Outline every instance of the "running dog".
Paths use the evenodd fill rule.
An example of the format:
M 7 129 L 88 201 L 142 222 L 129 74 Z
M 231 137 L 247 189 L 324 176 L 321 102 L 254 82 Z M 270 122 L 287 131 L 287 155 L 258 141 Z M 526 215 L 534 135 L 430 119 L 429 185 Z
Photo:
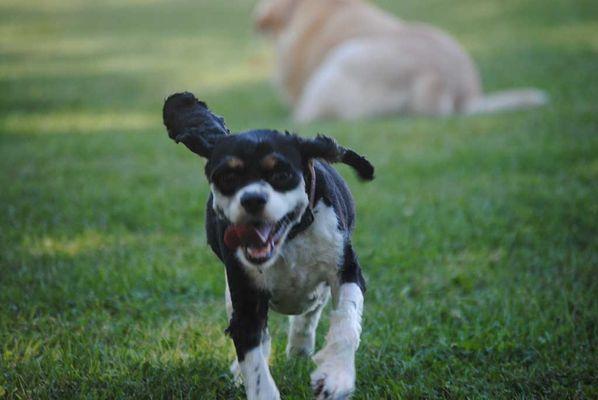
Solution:
M 183 143 L 193 152 L 206 159 L 205 172 L 211 191 L 207 204 L 205 227 L 209 246 L 226 267 L 226 307 L 230 322 L 227 332 L 233 340 L 237 356 L 230 370 L 243 382 L 248 400 L 265 400 L 280 399 L 279 392 L 269 370 L 270 339 L 267 327 L 267 318 L 269 309 L 289 316 L 287 355 L 312 355 L 315 349 L 316 330 L 323 307 L 332 298 L 330 326 L 324 347 L 312 357 L 318 367 L 310 376 L 316 399 L 346 399 L 355 387 L 355 353 L 359 345 L 365 281 L 351 242 L 355 219 L 354 203 L 347 184 L 330 164 L 338 162 L 351 166 L 362 180 L 373 180 L 374 168 L 365 158 L 324 136 L 309 139 L 272 130 L 253 130 L 231 135 L 222 118 L 215 115 L 191 93 L 178 93 L 169 97 L 164 104 L 163 120 L 171 139 Z

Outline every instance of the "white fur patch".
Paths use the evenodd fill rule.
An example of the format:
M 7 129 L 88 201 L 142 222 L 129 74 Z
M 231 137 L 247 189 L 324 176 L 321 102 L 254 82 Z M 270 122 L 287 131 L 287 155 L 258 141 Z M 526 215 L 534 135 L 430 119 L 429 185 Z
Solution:
M 231 365 L 229 369 L 233 377 L 233 382 L 235 386 L 240 387 L 243 383 L 243 379 L 240 366 L 238 360 L 235 355 L 235 358 Z M 264 357 L 267 365 L 270 356 L 271 350 L 271 339 L 268 333 L 266 331 L 266 337 L 262 341 L 261 345 L 262 353 Z
M 326 337 L 326 346 L 312 358 L 318 367 L 311 375 L 312 386 L 317 395 L 316 399 L 335 398 L 343 398 L 354 391 L 356 373 L 355 372 L 355 353 L 359 345 L 361 330 L 361 321 L 363 306 L 363 295 L 358 285 L 354 283 L 346 283 L 341 285 L 338 295 L 338 304 L 331 314 L 329 331 Z
M 246 395 L 248 400 L 280 400 L 280 395 L 271 375 L 267 363 L 267 358 L 264 356 L 261 345 L 246 353 L 244 360 L 239 363 L 239 367 L 245 388 Z

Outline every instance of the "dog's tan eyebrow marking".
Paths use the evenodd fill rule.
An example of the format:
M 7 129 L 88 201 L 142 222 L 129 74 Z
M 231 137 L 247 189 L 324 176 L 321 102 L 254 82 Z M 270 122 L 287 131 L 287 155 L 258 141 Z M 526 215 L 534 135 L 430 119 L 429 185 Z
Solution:
M 240 169 L 244 167 L 244 162 L 240 159 L 236 157 L 230 157 L 226 162 L 226 164 L 229 168 L 234 169 Z
M 275 168 L 278 162 L 277 158 L 274 154 L 270 154 L 262 159 L 261 162 L 261 166 L 266 170 L 271 170 Z

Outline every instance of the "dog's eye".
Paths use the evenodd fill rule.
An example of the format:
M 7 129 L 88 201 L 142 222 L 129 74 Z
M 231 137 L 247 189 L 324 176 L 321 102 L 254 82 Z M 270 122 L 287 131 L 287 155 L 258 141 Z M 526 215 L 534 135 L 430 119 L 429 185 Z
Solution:
M 282 184 L 288 182 L 293 176 L 290 172 L 286 171 L 276 171 L 275 173 L 274 171 L 270 177 L 270 181 L 274 184 Z
M 238 173 L 234 171 L 229 171 L 223 173 L 218 176 L 216 180 L 216 184 L 223 193 L 230 192 L 234 191 L 237 186 L 239 185 L 240 181 L 240 177 Z

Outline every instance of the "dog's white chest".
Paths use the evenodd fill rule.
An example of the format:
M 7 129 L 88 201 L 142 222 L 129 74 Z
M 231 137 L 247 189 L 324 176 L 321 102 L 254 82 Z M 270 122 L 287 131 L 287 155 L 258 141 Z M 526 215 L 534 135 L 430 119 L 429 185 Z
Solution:
M 301 314 L 310 308 L 327 290 L 326 283 L 335 282 L 343 250 L 344 240 L 343 234 L 339 231 L 337 218 L 333 208 L 319 202 L 314 209 L 314 222 L 303 232 L 284 245 L 277 261 L 266 270 L 262 272 L 258 278 L 262 287 L 269 291 L 271 298 L 270 304 L 272 309 L 278 312 L 286 314 Z

